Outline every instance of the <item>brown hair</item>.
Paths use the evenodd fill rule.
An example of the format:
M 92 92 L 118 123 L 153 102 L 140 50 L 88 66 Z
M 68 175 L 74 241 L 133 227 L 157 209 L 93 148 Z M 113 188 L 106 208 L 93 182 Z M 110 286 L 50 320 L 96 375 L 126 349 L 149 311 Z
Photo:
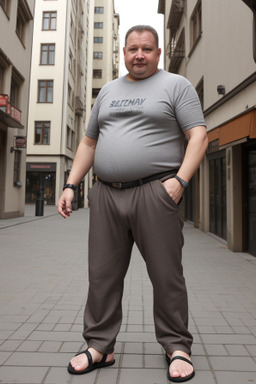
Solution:
M 157 31 L 152 27 L 148 25 L 138 25 L 131 27 L 127 32 L 125 36 L 125 46 L 127 45 L 127 41 L 128 37 L 131 33 L 135 31 L 136 32 L 141 32 L 148 31 L 152 33 L 154 35 L 157 47 L 158 49 L 159 45 L 159 39 Z

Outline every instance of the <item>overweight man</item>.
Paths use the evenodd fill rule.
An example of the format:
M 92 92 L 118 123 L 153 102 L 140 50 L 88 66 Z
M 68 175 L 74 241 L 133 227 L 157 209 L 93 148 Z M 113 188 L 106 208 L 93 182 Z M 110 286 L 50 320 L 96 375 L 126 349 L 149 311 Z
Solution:
M 77 186 L 93 165 L 98 180 L 89 192 L 90 212 L 89 247 L 89 289 L 84 315 L 84 325 L 83 336 L 88 345 L 87 349 L 77 354 L 69 363 L 68 370 L 71 374 L 86 374 L 96 369 L 114 365 L 114 350 L 116 339 L 122 320 L 122 300 L 124 279 L 129 265 L 133 244 L 136 244 L 144 260 L 153 288 L 155 333 L 157 340 L 166 352 L 165 358 L 168 366 L 167 377 L 171 382 L 184 382 L 192 378 L 195 373 L 191 358 L 191 347 L 193 338 L 188 329 L 188 307 L 187 294 L 182 265 L 183 229 L 182 207 L 183 203 L 182 195 L 190 180 L 199 166 L 208 145 L 205 123 L 197 93 L 189 81 L 181 76 L 169 73 L 158 68 L 161 51 L 158 45 L 158 34 L 151 26 L 138 25 L 128 30 L 125 40 L 124 57 L 128 74 L 105 85 L 101 90 L 95 102 L 86 132 L 78 148 L 70 174 L 59 202 L 58 212 L 65 218 L 71 214 L 71 203 Z

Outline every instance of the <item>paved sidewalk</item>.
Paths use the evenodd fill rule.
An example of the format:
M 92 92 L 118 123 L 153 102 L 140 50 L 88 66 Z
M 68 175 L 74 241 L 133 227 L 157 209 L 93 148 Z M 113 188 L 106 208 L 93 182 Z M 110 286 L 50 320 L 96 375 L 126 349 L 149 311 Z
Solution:
M 41 384 L 167 384 L 166 369 L 163 351 L 155 339 L 152 312 L 152 290 L 147 275 L 144 263 L 135 247 L 132 260 L 126 279 L 123 306 L 124 311 L 123 322 L 116 346 L 116 364 L 112 367 L 96 371 L 84 376 L 72 376 L 67 373 L 66 367 L 71 357 L 85 346 L 81 335 L 84 304 L 88 285 L 86 256 L 87 252 L 88 209 L 81 209 L 73 213 L 71 218 L 64 220 L 56 212 L 56 207 L 45 207 L 45 217 L 35 217 L 34 206 L 26 206 L 26 214 L 24 218 L 5 220 L 0 220 L 0 359 L 0 383 Z M 256 258 L 244 253 L 233 253 L 219 240 L 194 228 L 187 222 L 184 229 L 185 241 L 183 261 L 189 296 L 190 310 L 190 328 L 194 336 L 193 357 L 196 375 L 190 382 L 194 384 L 239 384 L 256 383 Z

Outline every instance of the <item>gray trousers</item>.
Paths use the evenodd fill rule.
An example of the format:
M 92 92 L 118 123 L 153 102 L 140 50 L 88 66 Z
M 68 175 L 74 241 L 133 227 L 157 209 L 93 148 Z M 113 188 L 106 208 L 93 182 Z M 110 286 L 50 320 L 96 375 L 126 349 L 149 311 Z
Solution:
M 89 346 L 94 348 L 103 353 L 112 353 L 121 324 L 122 318 L 122 308 L 121 304 L 123 292 L 124 279 L 129 265 L 132 247 L 135 242 L 146 263 L 148 274 L 153 286 L 155 331 L 157 340 L 169 354 L 177 350 L 181 350 L 190 354 L 191 345 L 193 339 L 188 330 L 188 311 L 187 294 L 181 260 L 182 256 L 183 236 L 182 231 L 183 225 L 182 204 L 178 205 L 170 198 L 161 180 L 156 180 L 138 187 L 120 190 L 103 184 L 98 180 L 89 193 L 90 209 L 89 253 L 89 291 L 84 316 L 84 330 L 83 335 Z

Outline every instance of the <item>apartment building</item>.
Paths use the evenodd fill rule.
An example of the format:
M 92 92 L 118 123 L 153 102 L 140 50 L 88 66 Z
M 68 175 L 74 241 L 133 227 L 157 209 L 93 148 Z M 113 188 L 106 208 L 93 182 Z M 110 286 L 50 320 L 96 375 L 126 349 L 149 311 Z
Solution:
M 165 70 L 180 74 L 188 78 L 195 87 L 201 100 L 208 131 L 209 145 L 207 153 L 198 172 L 193 179 L 186 195 L 186 216 L 203 230 L 219 237 L 234 251 L 244 251 L 256 256 L 256 109 L 256 74 L 255 70 L 256 54 L 256 28 L 255 19 L 256 7 L 255 2 L 247 0 L 217 0 L 213 1 L 203 0 L 159 0 L 158 12 L 165 15 Z
M 88 92 L 87 87 L 92 70 L 90 53 L 92 49 L 92 37 L 93 1 L 87 0 L 64 0 L 60 1 L 54 0 L 49 1 L 36 0 L 32 62 L 27 146 L 26 183 L 26 203 L 34 203 L 39 196 L 43 197 L 46 204 L 56 204 L 69 174 L 78 144 L 85 130 L 86 115 L 91 111 L 91 93 Z M 84 183 L 81 183 L 74 201 L 74 209 L 84 205 Z
M 28 112 L 29 77 L 31 57 L 34 5 L 35 0 L 21 0 L 15 1 L 5 0 L 0 2 L 0 182 L 0 219 L 24 216 L 25 178 L 27 124 Z
M 114 0 L 95 0 L 94 15 L 94 25 L 93 48 L 93 74 L 92 97 L 94 102 L 102 86 L 108 82 L 118 77 L 119 67 L 119 36 L 118 32 L 119 24 L 119 15 L 115 13 Z

